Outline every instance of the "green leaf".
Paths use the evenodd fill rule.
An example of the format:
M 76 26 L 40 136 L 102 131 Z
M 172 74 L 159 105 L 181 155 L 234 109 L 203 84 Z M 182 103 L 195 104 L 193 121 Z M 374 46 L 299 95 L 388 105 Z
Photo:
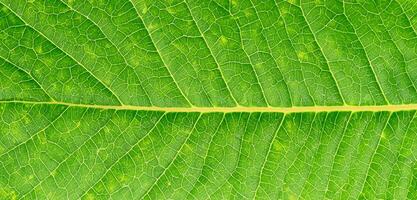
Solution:
M 200 0 L 119 0 L 0 0 L 0 199 L 286 199 L 417 199 L 417 69 L 417 4 L 412 0 L 378 1 L 327 0 Z

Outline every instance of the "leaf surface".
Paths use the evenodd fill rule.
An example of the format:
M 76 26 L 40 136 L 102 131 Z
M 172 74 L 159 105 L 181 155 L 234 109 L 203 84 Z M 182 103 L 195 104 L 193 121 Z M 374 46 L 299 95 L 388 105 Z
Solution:
M 256 0 L 206 1 L 187 0 L 153 1 L 149 0 L 101 1 L 67 0 L 0 0 L 0 199 L 297 199 L 417 199 L 417 121 L 416 117 L 417 103 L 417 4 L 409 0 L 385 1 Z

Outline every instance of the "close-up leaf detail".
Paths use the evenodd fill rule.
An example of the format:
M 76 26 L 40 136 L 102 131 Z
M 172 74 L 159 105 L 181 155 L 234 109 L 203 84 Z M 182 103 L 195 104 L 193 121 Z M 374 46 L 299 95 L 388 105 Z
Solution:
M 78 0 L 0 0 L 0 199 L 240 199 L 417 199 L 417 1 L 410 0 Z

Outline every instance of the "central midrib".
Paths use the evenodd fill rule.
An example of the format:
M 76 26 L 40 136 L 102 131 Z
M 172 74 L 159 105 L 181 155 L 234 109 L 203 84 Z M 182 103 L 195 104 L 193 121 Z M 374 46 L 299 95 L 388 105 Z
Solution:
M 272 112 L 289 113 L 312 112 L 335 112 L 339 111 L 352 112 L 367 112 L 365 111 L 378 112 L 384 111 L 391 112 L 413 110 L 417 110 L 417 104 L 389 105 L 354 106 L 354 105 L 326 106 L 311 106 L 289 107 L 245 107 L 241 106 L 233 107 L 151 107 L 147 106 L 117 105 L 99 105 L 81 104 L 62 102 L 46 102 L 24 101 L 20 101 L 15 100 L 11 101 L 0 101 L 0 104 L 10 103 L 50 105 L 61 105 L 73 107 L 78 107 L 100 109 L 127 110 L 157 111 L 170 112 L 200 112 L 204 113 L 213 112 L 223 112 L 227 113 L 234 112 Z

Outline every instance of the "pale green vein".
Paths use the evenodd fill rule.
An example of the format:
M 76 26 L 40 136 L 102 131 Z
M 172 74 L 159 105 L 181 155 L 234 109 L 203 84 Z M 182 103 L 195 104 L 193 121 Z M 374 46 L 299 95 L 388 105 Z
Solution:
M 121 105 L 124 105 L 120 98 L 116 94 L 112 89 L 99 79 L 89 70 L 77 60 L 75 58 L 65 51 L 55 43 L 38 30 L 33 26 L 29 24 L 20 16 L 6 4 L 0 3 L 6 7 L 26 25 L 34 30 L 44 38 L 54 45 L 56 47 L 62 52 L 64 53 L 73 60 L 80 66 L 82 67 L 93 77 L 102 85 L 109 91 L 112 93 L 112 94 L 118 101 Z
M 96 185 L 108 174 L 117 163 L 125 157 L 142 141 L 154 130 L 162 119 L 163 118 L 166 116 L 166 113 L 163 113 L 155 123 L 151 129 L 134 144 L 122 155 L 114 162 L 110 165 L 104 173 L 98 178 L 94 184 L 82 194 L 80 196 L 78 199 L 80 199 L 83 197 Z
M 69 107 L 66 107 L 56 118 L 49 123 L 43 128 L 38 131 L 30 136 L 29 138 L 22 142 L 18 144 L 17 144 L 12 148 L 1 154 L 0 153 L 0 157 L 4 157 L 3 156 L 8 154 L 12 151 L 13 151 L 19 147 L 25 144 L 29 141 L 34 139 L 34 137 L 38 135 L 40 133 L 44 131 L 55 124 L 53 123 L 55 122 L 62 117 L 64 113 L 68 110 Z
M 254 9 L 257 17 L 261 25 L 262 29 L 261 34 L 262 36 L 265 40 L 268 48 L 269 54 L 273 59 L 276 67 L 281 75 L 284 83 L 286 86 L 289 97 L 289 99 L 292 107 L 293 104 L 293 101 L 290 90 L 289 89 L 288 85 L 276 60 L 272 53 L 272 50 L 268 40 L 264 34 L 263 30 L 265 30 L 265 28 L 260 18 L 257 10 L 255 5 L 254 5 L 252 0 L 250 0 L 251 5 Z
M 187 102 L 188 102 L 189 106 L 194 107 L 194 106 L 188 98 L 184 93 L 175 79 L 175 78 L 172 73 L 161 54 L 154 40 L 150 31 L 141 15 L 139 13 L 135 5 L 131 0 L 128 1 L 132 4 L 133 9 L 135 10 L 138 17 L 138 19 L 140 19 L 146 30 L 150 38 L 155 49 L 164 65 L 169 73 L 178 89 Z
M 394 39 L 391 34 L 389 29 L 386 26 L 383 19 L 382 19 L 381 15 L 378 15 L 381 21 L 381 23 L 386 30 L 387 30 L 386 32 L 390 38 L 392 43 L 393 43 L 396 48 L 400 54 L 403 62 L 404 66 L 407 64 L 406 61 L 404 54 L 398 46 L 394 40 Z M 403 67 L 405 68 L 405 73 L 412 84 L 412 86 L 415 92 L 417 93 L 417 90 L 414 82 L 411 78 L 407 70 L 407 67 Z
M 248 124 L 250 121 L 252 113 L 247 117 L 247 121 L 245 122 L 245 126 L 243 132 L 240 136 L 242 138 L 238 138 L 239 140 L 239 148 L 237 152 L 237 158 L 236 162 L 232 171 L 226 180 L 219 186 L 218 186 L 216 190 L 210 194 L 208 195 L 210 196 L 217 193 L 219 191 L 227 184 L 230 184 L 230 180 L 234 175 L 235 174 L 240 162 L 242 154 L 242 147 L 244 142 L 244 138 L 247 133 L 247 130 Z M 256 123 L 256 126 L 258 126 L 260 117 L 259 117 Z
M 317 39 L 309 23 L 302 7 L 298 7 L 301 11 L 303 18 L 305 21 L 309 30 L 312 35 L 314 39 L 315 44 L 317 45 L 322 55 L 326 62 L 327 67 L 331 75 L 336 86 L 337 91 L 343 102 L 343 104 L 346 104 L 346 102 L 341 91 L 336 78 L 330 67 L 330 63 L 329 63 L 328 59 L 324 53 L 324 52 Z M 303 0 L 300 0 L 300 5 L 302 1 Z
M 22 199 L 26 196 L 30 194 L 30 192 L 35 190 L 38 187 L 46 180 L 50 177 L 53 176 L 53 172 L 57 171 L 63 164 L 83 147 L 97 135 L 101 132 L 101 130 L 107 126 L 107 125 L 111 120 L 111 115 L 108 120 L 104 123 L 102 127 L 100 128 L 88 138 L 72 152 L 67 155 L 64 159 L 57 164 L 57 166 L 52 169 L 48 175 L 41 180 L 35 185 L 27 192 L 21 196 Z M 114 112 L 113 113 L 114 115 Z
M 332 170 L 333 172 L 336 157 L 338 152 L 339 152 L 340 147 L 346 132 L 349 126 L 350 121 L 353 114 L 354 113 L 350 113 L 345 125 L 342 135 L 342 136 L 339 141 L 337 146 L 333 157 L 331 161 L 331 165 L 329 173 L 327 178 L 327 182 L 325 191 L 327 192 L 329 189 L 331 174 Z
M 201 80 L 202 79 L 197 79 L 197 80 L 201 86 L 202 90 L 203 90 L 204 94 L 211 106 L 214 106 L 213 101 L 212 103 L 212 98 L 209 96 L 205 87 L 205 86 Z M 188 63 L 191 63 L 188 57 L 182 52 L 181 53 L 186 59 Z M 191 64 L 191 66 L 196 75 L 197 75 L 198 72 L 197 71 L 194 66 L 194 65 Z M 179 39 L 178 37 L 177 39 L 176 39 L 169 43 L 175 43 L 173 42 Z
M 281 18 L 283 22 L 285 28 L 284 29 L 288 40 L 291 45 L 291 48 L 294 53 L 296 53 L 296 51 L 292 41 L 290 39 L 289 34 L 287 30 L 287 26 L 286 21 L 284 18 L 284 17 L 280 11 L 279 12 L 279 7 L 276 1 L 274 0 L 276 9 L 278 13 L 280 13 Z M 317 105 L 314 98 L 311 94 L 310 90 L 305 80 L 305 76 L 304 72 L 301 67 L 301 71 L 303 82 L 305 86 L 308 93 L 308 95 L 313 102 L 314 105 Z M 302 63 L 298 57 L 299 56 L 296 56 L 298 63 L 302 64 Z
M 260 77 L 259 76 L 256 70 L 250 55 L 249 56 L 246 50 L 243 45 L 242 32 L 240 27 L 238 23 L 235 20 L 236 26 L 238 29 L 239 38 L 240 46 L 242 50 L 245 54 L 248 60 L 251 67 L 252 71 L 253 72 L 255 76 L 254 76 L 261 90 L 262 97 L 266 103 L 269 108 L 270 104 L 270 102 L 269 104 L 268 99 L 265 95 L 265 92 L 261 83 L 258 77 Z M 229 12 L 229 13 L 233 18 L 234 16 L 233 14 Z
M 105 36 L 106 40 L 110 42 L 111 44 L 117 51 L 123 59 L 125 65 L 130 67 L 133 71 L 137 79 L 140 83 L 139 85 L 140 87 L 144 92 L 147 98 L 151 105 L 153 105 L 152 100 L 149 95 L 148 92 L 149 91 L 146 91 L 142 84 L 143 83 L 141 79 L 139 77 L 134 67 L 129 64 L 128 63 L 126 59 L 123 55 L 120 50 L 113 42 L 97 23 L 91 19 L 90 18 L 90 17 L 83 14 L 67 4 L 62 0 L 59 0 L 59 1 L 71 10 L 79 14 L 84 17 L 89 21 L 94 24 L 94 26 L 98 28 L 103 35 Z
M 268 150 L 265 156 L 264 162 L 262 163 L 259 175 L 259 179 L 254 193 L 255 193 L 255 196 L 253 197 L 255 200 L 258 193 L 258 191 L 262 182 L 262 177 L 264 170 L 266 164 L 271 152 L 272 152 L 273 145 L 279 132 L 286 117 L 285 113 L 282 117 L 281 121 L 279 123 L 273 137 L 272 138 L 271 142 L 270 142 Z
M 308 140 L 310 137 L 312 130 L 314 124 L 317 116 L 317 113 L 315 113 L 313 118 L 310 123 L 309 129 L 307 134 L 303 140 L 303 142 L 301 146 L 299 148 L 296 154 L 291 163 L 288 167 L 285 173 L 282 175 L 284 183 L 281 187 L 280 189 L 281 191 L 285 191 L 285 189 L 287 182 L 285 181 L 287 178 L 289 174 L 289 170 L 293 167 L 297 160 L 298 160 L 301 153 L 305 147 L 305 146 L 308 142 Z
M 329 114 L 330 113 L 326 113 L 326 115 L 323 123 L 319 132 L 320 133 L 320 137 L 318 142 L 317 149 L 315 151 L 313 157 L 312 155 L 312 160 L 315 160 L 319 156 L 318 154 L 320 147 L 322 144 L 322 140 L 324 132 L 324 130 Z M 305 190 L 307 182 L 309 181 L 309 178 L 313 172 L 314 167 L 313 165 L 309 165 L 309 171 L 305 177 L 306 177 L 306 179 L 302 184 L 301 191 L 300 189 L 300 194 L 303 194 L 304 189 Z
M 213 53 L 206 40 L 203 33 L 197 23 L 196 19 L 195 19 L 191 10 L 188 5 L 187 0 L 185 0 L 185 3 L 187 8 L 189 12 L 191 17 L 192 17 L 193 21 L 203 40 L 206 46 L 210 53 L 210 54 L 214 60 L 219 71 L 222 79 L 223 80 L 228 91 L 235 104 L 235 105 L 239 105 L 239 104 L 235 98 L 228 85 L 226 80 L 220 67 L 220 65 Z
M 226 117 L 224 116 L 227 114 L 223 113 L 222 118 L 215 131 L 210 139 L 206 154 L 205 154 L 203 163 L 202 167 L 200 171 L 200 173 L 192 187 L 188 192 L 187 199 L 192 196 L 194 198 L 196 197 L 192 194 L 195 188 L 195 187 L 199 182 L 202 177 L 202 173 L 207 166 L 207 158 L 210 151 L 211 146 L 212 148 L 213 141 L 218 132 Z
M 270 112 L 291 113 L 314 112 L 380 112 L 384 111 L 389 112 L 395 112 L 402 111 L 417 110 L 417 104 L 384 105 L 358 106 L 306 106 L 282 107 L 245 107 L 241 106 L 233 107 L 159 107 L 137 106 L 124 105 L 124 106 L 101 105 L 87 104 L 80 104 L 61 102 L 40 102 L 32 101 L 10 100 L 0 100 L 0 104 L 5 104 L 16 103 L 21 104 L 44 105 L 62 105 L 72 107 L 90 108 L 97 109 L 106 110 L 110 109 L 115 110 L 134 110 L 151 111 L 174 112 L 198 112 L 209 113 L 222 112 L 226 113 L 243 112 Z
M 39 87 L 44 93 L 47 96 L 53 101 L 56 101 L 47 91 L 38 81 L 38 80 L 33 77 L 31 73 L 20 67 L 16 64 L 15 64 L 6 58 L 4 58 L 4 57 L 0 55 L 1 60 L 2 59 L 16 68 L 21 71 L 28 75 Z
M 176 153 L 167 166 L 159 176 L 158 174 L 158 176 L 154 182 L 145 192 L 140 198 L 141 199 L 142 199 L 148 195 L 157 184 L 159 181 L 161 177 L 163 177 L 174 162 L 182 151 L 186 143 L 188 142 L 191 135 L 195 129 L 202 115 L 200 113 L 197 119 L 186 138 Z
M 354 26 L 345 12 L 345 3 L 346 2 L 342 1 L 343 7 L 343 16 L 344 14 L 346 18 L 349 23 L 349 24 L 354 32 L 354 34 L 359 42 L 366 57 L 366 59 L 374 77 L 379 89 L 381 93 L 384 98 L 384 100 L 387 104 L 391 104 L 390 103 L 384 92 L 382 88 L 382 86 L 375 71 L 374 67 L 372 64 L 367 52 L 366 53 L 365 47 L 362 42 Z
M 415 36 L 416 35 L 417 37 L 417 32 L 411 21 L 411 19 L 409 18 L 401 4 L 402 3 L 400 3 L 396 0 L 393 1 L 396 2 L 399 6 L 401 8 L 402 14 L 403 12 L 405 16 L 408 21 L 408 23 L 409 23 L 412 30 L 413 30 Z
M 377 136 L 380 136 L 376 138 L 378 138 L 378 141 L 372 154 L 370 158 L 370 160 L 366 167 L 367 167 L 366 171 L 364 175 L 364 177 L 365 177 L 361 187 L 360 192 L 359 194 L 363 193 L 364 185 L 365 187 L 366 180 L 368 176 L 371 165 L 374 157 L 380 144 L 380 143 L 382 136 L 381 136 L 384 132 L 386 128 L 389 123 L 390 119 L 392 115 L 392 113 L 389 113 L 389 116 L 388 116 L 383 128 L 381 129 L 381 133 Z M 357 197 L 356 197 L 354 198 L 359 198 Z

